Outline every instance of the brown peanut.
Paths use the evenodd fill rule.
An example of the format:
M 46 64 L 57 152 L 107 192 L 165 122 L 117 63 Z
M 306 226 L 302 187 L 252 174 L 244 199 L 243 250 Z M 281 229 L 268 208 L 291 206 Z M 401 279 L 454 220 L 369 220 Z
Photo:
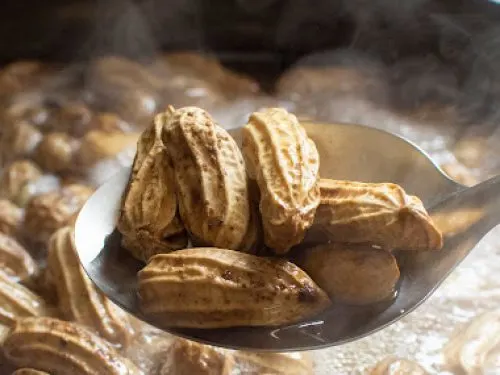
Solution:
M 322 311 L 330 304 L 328 297 L 300 268 L 283 259 L 265 258 L 230 250 L 214 248 L 194 248 L 154 256 L 145 268 L 139 272 L 139 292 L 141 309 L 147 315 L 161 324 L 172 326 L 204 328 L 212 328 L 242 326 L 275 326 L 299 321 Z
M 500 334 L 500 308 L 497 307 L 492 310 L 479 314 L 475 316 L 465 323 L 455 328 L 448 340 L 443 347 L 443 356 L 444 368 L 448 373 L 457 374 L 485 375 L 490 374 L 496 374 L 498 369 L 498 359 L 499 357 L 498 346 Z
M 198 343 L 182 339 L 176 339 L 170 346 L 165 354 L 165 360 L 161 367 L 158 375 L 230 375 L 233 365 L 232 356 L 207 345 L 203 345 Z
M 252 375 L 259 375 L 263 374 L 270 375 L 313 375 L 313 365 L 311 359 L 305 352 L 275 353 L 263 353 L 239 351 L 235 351 L 233 354 L 236 368 L 238 368 L 239 374 Z
M 280 108 L 273 108 L 253 113 L 243 131 L 243 152 L 250 178 L 256 179 L 260 192 L 260 210 L 262 217 L 265 244 L 280 254 L 286 253 L 290 248 L 303 240 L 306 231 L 313 222 L 316 209 L 320 201 L 318 184 L 319 156 L 315 145 L 307 135 L 295 116 Z
M 105 295 L 98 291 L 81 266 L 75 247 L 73 230 L 69 227 L 64 227 L 55 232 L 50 239 L 47 263 L 48 276 L 57 293 L 59 307 L 64 318 L 87 326 L 112 343 L 119 346 L 127 346 L 133 332 L 130 322 L 126 313 L 110 301 Z
M 141 65 L 133 61 L 117 57 L 105 57 L 95 62 L 91 69 L 91 78 L 93 89 L 100 106 L 103 110 L 115 112 L 126 120 L 138 125 L 143 126 L 149 123 L 158 109 L 157 96 L 156 90 L 158 86 L 159 79 L 150 73 Z
M 34 126 L 27 122 L 23 121 L 15 121 L 11 123 L 9 122 L 1 125 L 5 127 L 2 131 L 0 139 L 0 166 L 4 166 L 13 161 L 19 158 L 27 157 L 32 154 L 43 137 L 42 133 Z
M 117 132 L 122 133 L 127 133 L 132 132 L 133 128 L 130 124 L 121 119 L 117 114 L 108 112 L 97 113 L 92 122 L 91 131 L 96 131 L 100 132 L 113 133 Z
M 132 362 L 122 356 L 107 342 L 80 325 L 56 319 L 43 317 L 44 318 L 29 318 L 18 320 L 14 328 L 7 337 L 3 345 L 4 352 L 8 360 L 18 366 L 31 366 L 54 375 L 143 375 L 142 371 L 137 368 Z
M 50 237 L 56 230 L 72 223 L 78 214 L 81 208 L 92 193 L 93 189 L 84 185 L 72 184 L 63 187 L 60 191 L 55 191 L 38 195 L 30 199 L 26 206 L 24 225 L 24 229 L 30 242 L 37 243 L 46 243 Z
M 42 176 L 42 171 L 32 162 L 28 160 L 18 160 L 7 166 L 3 171 L 0 181 L 0 197 L 3 198 L 8 199 L 20 206 L 22 205 L 23 197 L 22 195 L 24 187 L 29 183 L 34 182 Z
M 417 363 L 413 361 L 407 359 L 390 356 L 385 358 L 376 364 L 369 374 L 370 375 L 428 375 L 428 372 Z
M 69 171 L 72 167 L 73 157 L 77 146 L 76 144 L 76 140 L 65 133 L 59 132 L 54 132 L 45 135 L 35 151 L 34 157 L 36 161 L 41 167 L 50 172 L 57 173 L 61 173 Z
M 81 168 L 86 169 L 91 167 L 101 160 L 114 157 L 120 152 L 129 147 L 134 147 L 139 137 L 138 133 L 126 133 L 119 131 L 108 131 L 94 130 L 87 133 L 83 138 L 80 146 L 75 155 L 75 163 Z
M 208 113 L 196 107 L 187 107 L 176 110 L 171 107 L 166 112 L 157 116 L 156 120 L 164 125 L 163 139 L 173 165 L 181 218 L 190 234 L 199 245 L 220 247 L 237 250 L 241 248 L 247 232 L 254 231 L 249 198 L 249 192 L 244 160 L 236 143 L 226 131 L 217 125 Z
M 323 233 L 327 235 L 329 240 L 336 242 L 353 243 L 367 243 L 377 245 L 390 250 L 394 249 L 403 250 L 439 250 L 443 244 L 442 235 L 429 216 L 422 203 L 417 197 L 407 195 L 400 186 L 390 183 L 367 183 L 322 179 L 320 183 L 321 197 L 321 203 L 317 210 L 314 225 L 311 229 L 312 234 Z
M 42 298 L 20 284 L 14 282 L 0 274 L 0 324 L 10 326 L 14 324 L 19 318 L 52 315 L 55 311 L 49 307 Z
M 21 282 L 26 283 L 39 272 L 38 266 L 25 248 L 13 238 L 2 233 L 0 233 L 0 274 L 4 275 L 11 280 L 15 282 Z
M 393 298 L 396 285 L 400 276 L 399 269 L 395 257 L 387 251 L 366 246 L 358 246 L 350 244 L 326 244 L 302 251 L 297 263 L 332 299 L 352 304 L 368 304 Z
M 0 232 L 10 236 L 15 235 L 19 229 L 19 225 L 22 219 L 22 210 L 8 200 L 4 199 L 0 199 Z
M 52 375 L 44 371 L 40 371 L 35 369 L 27 368 L 21 368 L 23 369 L 19 369 L 13 372 L 11 375 Z
M 122 205 L 117 225 L 118 229 L 123 236 L 122 244 L 134 257 L 145 262 L 153 255 L 187 247 L 187 237 L 184 227 L 179 218 L 178 214 L 172 168 L 168 160 L 165 146 L 162 140 L 162 122 L 156 118 L 151 126 L 142 133 L 137 145 L 137 151 L 134 161 L 128 185 L 122 199 Z

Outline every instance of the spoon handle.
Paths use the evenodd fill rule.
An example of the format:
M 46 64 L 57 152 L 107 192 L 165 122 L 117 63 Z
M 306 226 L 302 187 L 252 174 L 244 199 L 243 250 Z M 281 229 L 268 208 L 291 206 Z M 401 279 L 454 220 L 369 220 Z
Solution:
M 431 215 L 445 214 L 451 219 L 459 217 L 466 218 L 467 224 L 467 231 L 473 238 L 480 239 L 493 228 L 500 223 L 500 174 L 472 187 L 464 189 L 448 197 L 430 209 Z

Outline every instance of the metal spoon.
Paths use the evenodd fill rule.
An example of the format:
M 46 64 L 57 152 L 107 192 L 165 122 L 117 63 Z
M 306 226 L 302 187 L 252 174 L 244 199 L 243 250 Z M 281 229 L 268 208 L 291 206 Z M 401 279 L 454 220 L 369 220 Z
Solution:
M 308 134 L 316 143 L 321 159 L 320 173 L 322 177 L 370 182 L 393 182 L 402 185 L 408 193 L 419 195 L 432 215 L 463 215 L 464 210 L 473 210 L 475 214 L 467 216 L 468 221 L 460 228 L 445 234 L 445 247 L 439 252 L 401 252 L 399 258 L 402 274 L 397 297 L 393 300 L 373 306 L 363 307 L 336 306 L 312 320 L 284 327 L 256 327 L 209 330 L 172 328 L 167 330 L 173 334 L 209 344 L 237 349 L 245 349 L 269 351 L 306 350 L 343 344 L 371 334 L 393 323 L 412 311 L 426 300 L 466 256 L 486 233 L 500 222 L 500 177 L 495 177 L 472 188 L 467 188 L 450 180 L 429 157 L 415 145 L 399 137 L 383 131 L 359 125 L 304 123 Z M 94 283 L 113 301 L 130 313 L 143 320 L 152 324 L 138 309 L 136 293 L 137 284 L 136 273 L 143 265 L 120 248 L 120 235 L 115 230 L 115 222 L 120 204 L 120 198 L 128 180 L 130 169 L 124 169 L 95 192 L 83 208 L 76 222 L 75 237 L 76 246 L 83 266 Z M 232 135 L 239 141 L 239 130 L 232 130 Z

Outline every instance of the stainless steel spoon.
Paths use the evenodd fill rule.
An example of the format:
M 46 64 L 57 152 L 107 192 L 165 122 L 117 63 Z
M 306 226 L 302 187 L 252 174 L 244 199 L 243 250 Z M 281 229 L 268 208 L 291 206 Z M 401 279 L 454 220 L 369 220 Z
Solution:
M 467 219 L 460 227 L 445 233 L 445 247 L 439 252 L 400 252 L 399 257 L 402 275 L 397 296 L 394 300 L 369 307 L 335 306 L 314 319 L 286 327 L 240 328 L 209 330 L 172 328 L 167 330 L 173 334 L 209 344 L 237 349 L 272 351 L 307 350 L 343 344 L 371 334 L 393 323 L 412 311 L 426 300 L 466 256 L 486 233 L 500 222 L 500 177 L 495 177 L 472 188 L 467 188 L 450 180 L 426 154 L 415 145 L 399 137 L 383 131 L 359 125 L 304 123 L 308 134 L 316 142 L 321 160 L 320 173 L 322 177 L 370 182 L 394 182 L 403 186 L 407 192 L 421 197 L 431 214 L 447 218 L 464 217 L 464 212 L 471 211 L 474 215 L 465 215 Z M 138 309 L 136 293 L 136 273 L 143 266 L 120 247 L 120 236 L 115 230 L 115 222 L 119 208 L 121 195 L 127 183 L 130 170 L 126 169 L 112 178 L 95 192 L 83 208 L 76 222 L 75 236 L 76 246 L 83 266 L 94 283 L 113 301 L 133 315 L 154 325 Z M 239 130 L 233 130 L 232 135 L 239 141 Z

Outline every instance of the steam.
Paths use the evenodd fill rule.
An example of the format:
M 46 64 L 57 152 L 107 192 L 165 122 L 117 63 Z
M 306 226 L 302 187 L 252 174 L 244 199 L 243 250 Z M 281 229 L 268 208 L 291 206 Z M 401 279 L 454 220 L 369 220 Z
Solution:
M 84 48 L 86 53 L 93 55 L 100 55 L 105 54 L 129 56 L 127 57 L 138 58 L 154 55 L 159 49 L 157 40 L 154 34 L 143 10 L 138 4 L 130 0 L 125 0 L 121 1 L 102 1 L 97 3 L 93 25 L 93 29 Z
M 326 65 L 356 67 L 365 71 L 371 69 L 379 73 L 383 71 L 383 80 L 387 85 L 388 93 L 391 104 L 395 109 L 407 112 L 416 111 L 423 107 L 452 108 L 455 112 L 454 123 L 464 124 L 479 123 L 496 124 L 500 119 L 500 109 L 495 105 L 500 99 L 500 29 L 497 25 L 500 17 L 500 6 L 486 2 L 464 2 L 448 4 L 444 1 L 415 0 L 403 1 L 378 0 L 369 2 L 358 0 L 346 2 L 322 2 L 327 9 L 312 7 L 300 0 L 284 10 L 279 23 L 277 40 L 284 45 L 297 39 L 300 46 L 303 38 L 315 39 L 308 48 L 320 44 L 322 49 L 328 49 L 338 38 L 334 33 L 342 33 L 342 41 L 337 42 L 335 52 L 322 54 L 313 58 L 306 57 L 298 61 L 294 66 Z M 316 30 L 310 36 L 311 25 L 315 25 Z M 329 25 L 324 21 L 324 17 L 330 19 Z
M 297 112 L 324 121 L 356 122 L 378 127 L 400 134 L 418 143 L 440 162 L 454 164 L 459 163 L 450 150 L 461 145 L 463 138 L 474 137 L 482 139 L 474 147 L 484 149 L 486 156 L 473 169 L 476 175 L 480 169 L 483 177 L 493 174 L 499 167 L 500 152 L 491 151 L 499 141 L 500 101 L 500 6 L 487 1 L 467 2 L 455 2 L 422 0 L 398 1 L 381 0 L 369 1 L 355 0 L 348 2 L 323 2 L 325 9 L 321 5 L 308 10 L 306 2 L 298 1 L 284 11 L 278 23 L 278 43 L 286 44 L 298 40 L 293 46 L 304 49 L 303 39 L 313 39 L 312 47 L 320 45 L 321 52 L 307 53 L 293 64 L 290 71 L 281 78 L 277 86 L 278 95 L 292 101 Z M 332 42 L 338 47 L 332 49 Z M 328 26 L 324 18 L 329 18 Z
M 499 34 L 500 6 L 487 1 L 451 2 L 444 0 L 412 0 L 404 1 L 382 0 L 321 1 L 312 6 L 309 1 L 262 0 L 256 1 L 239 0 L 217 17 L 202 3 L 196 0 L 177 0 L 166 2 L 155 0 L 108 0 L 97 2 L 92 11 L 86 8 L 86 17 L 91 19 L 90 30 L 73 63 L 61 69 L 57 68 L 30 93 L 15 99 L 21 103 L 33 102 L 28 98 L 38 95 L 39 108 L 50 102 L 59 106 L 82 103 L 92 109 L 120 112 L 129 123 L 145 125 L 154 112 L 169 104 L 202 106 L 211 112 L 227 128 L 242 126 L 251 111 L 267 106 L 283 106 L 302 115 L 324 121 L 359 122 L 393 131 L 416 141 L 437 157 L 452 146 L 455 138 L 478 133 L 493 145 L 500 137 L 496 127 L 500 117 L 500 63 Z M 279 64 L 287 65 L 294 60 L 289 70 L 276 83 L 274 92 L 263 93 L 245 89 L 237 94 L 227 93 L 228 76 L 214 70 L 209 62 L 188 58 L 184 64 L 164 57 L 165 50 L 193 49 L 203 51 L 233 45 L 239 37 L 243 46 L 262 46 L 283 53 Z M 234 36 L 221 33 L 226 27 L 234 31 Z M 452 160 L 449 154 L 442 160 Z M 111 56 L 124 56 L 115 60 Z
M 118 55 L 141 60 L 155 58 L 166 44 L 169 48 L 184 49 L 200 49 L 203 45 L 203 34 L 201 26 L 201 3 L 195 0 L 175 0 L 166 2 L 154 0 L 135 1 L 131 0 L 108 0 L 97 2 L 91 33 L 81 52 L 84 56 Z

